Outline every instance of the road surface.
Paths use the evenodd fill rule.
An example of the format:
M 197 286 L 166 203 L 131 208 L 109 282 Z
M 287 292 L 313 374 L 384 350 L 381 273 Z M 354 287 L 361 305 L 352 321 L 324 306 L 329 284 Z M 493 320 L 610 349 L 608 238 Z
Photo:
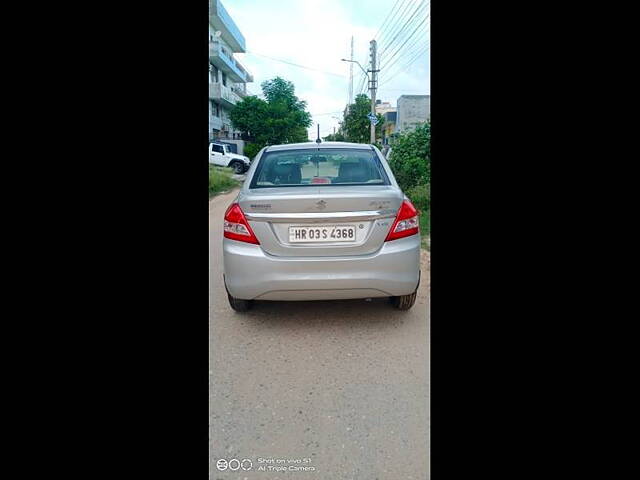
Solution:
M 253 309 L 245 314 L 236 313 L 229 307 L 222 279 L 222 228 L 224 211 L 236 195 L 236 191 L 213 198 L 209 206 L 210 258 L 209 375 L 209 406 L 210 479 L 307 480 L 343 479 L 384 480 L 429 479 L 429 350 L 428 295 L 429 277 L 427 253 L 423 251 L 422 278 L 416 305 L 408 312 L 396 311 L 385 299 L 300 302 L 255 302 Z

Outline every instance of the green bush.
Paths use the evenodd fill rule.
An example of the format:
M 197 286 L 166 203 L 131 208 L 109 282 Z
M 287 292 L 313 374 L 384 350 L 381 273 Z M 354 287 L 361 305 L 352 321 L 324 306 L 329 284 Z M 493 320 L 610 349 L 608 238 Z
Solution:
M 431 172 L 430 165 L 430 123 L 425 123 L 417 127 L 414 131 L 399 135 L 392 147 L 392 154 L 389 163 L 401 188 L 406 191 L 415 186 L 421 184 L 429 184 Z
M 420 231 L 422 239 L 422 247 L 429 249 L 428 243 L 427 242 L 427 238 L 430 234 L 430 211 L 426 210 L 425 212 L 422 212 L 419 218 Z
M 406 190 L 405 192 L 416 208 L 422 213 L 428 211 L 430 208 L 430 184 L 420 184 Z
M 419 184 L 405 191 L 406 194 L 419 212 L 420 231 L 423 238 L 423 246 L 425 246 L 424 238 L 430 234 L 430 188 L 429 184 Z
M 389 160 L 389 164 L 399 185 L 420 213 L 420 228 L 423 242 L 423 247 L 427 248 L 426 238 L 430 235 L 430 181 L 431 177 L 430 158 L 430 123 L 424 123 L 411 132 L 399 135 L 392 146 L 392 154 Z
M 262 147 L 258 144 L 252 143 L 246 143 L 244 147 L 244 155 L 248 157 L 252 160 L 253 160 L 256 154 L 260 151 Z
M 233 170 L 229 168 L 223 168 L 210 165 L 209 168 L 209 198 L 223 191 L 229 190 L 239 184 L 239 182 L 232 178 Z

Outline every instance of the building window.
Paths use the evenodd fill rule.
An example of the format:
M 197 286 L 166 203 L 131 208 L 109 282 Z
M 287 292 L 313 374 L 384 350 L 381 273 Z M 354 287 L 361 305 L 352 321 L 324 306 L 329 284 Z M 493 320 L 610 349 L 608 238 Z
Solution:
M 225 87 L 227 86 L 227 77 L 225 73 L 223 71 L 222 74 L 222 82 Z

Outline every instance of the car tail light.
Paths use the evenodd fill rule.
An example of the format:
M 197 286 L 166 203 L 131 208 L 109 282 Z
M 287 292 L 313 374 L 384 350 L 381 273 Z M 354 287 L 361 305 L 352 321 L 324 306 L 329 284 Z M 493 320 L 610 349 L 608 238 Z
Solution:
M 390 231 L 385 241 L 389 241 L 410 236 L 419 233 L 419 229 L 418 212 L 411 202 L 408 200 L 404 200 L 400 208 Z
M 235 204 L 230 205 L 225 213 L 224 222 L 224 237 L 235 240 L 259 245 L 259 242 L 248 223 L 240 207 L 236 202 Z

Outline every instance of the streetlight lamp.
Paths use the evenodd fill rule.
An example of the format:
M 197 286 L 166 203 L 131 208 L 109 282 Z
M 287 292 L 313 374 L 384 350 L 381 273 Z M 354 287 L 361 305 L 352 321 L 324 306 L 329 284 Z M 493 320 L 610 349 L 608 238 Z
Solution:
M 367 77 L 369 80 L 369 76 L 368 73 L 361 65 L 358 61 L 346 59 L 345 60 L 344 58 L 340 60 L 343 61 L 357 64 L 363 72 Z
M 375 58 L 375 51 L 374 49 L 372 60 L 372 70 L 368 71 L 364 69 L 358 61 L 346 59 L 340 59 L 343 61 L 357 64 L 366 76 L 370 86 L 371 96 L 371 115 L 374 116 L 376 115 L 375 108 L 375 95 L 374 86 L 371 78 L 369 77 L 368 72 L 370 72 L 373 74 L 380 70 L 375 70 L 374 60 Z M 375 125 L 371 122 L 370 131 L 371 143 L 374 144 L 375 142 Z M 375 44 L 374 47 L 375 50 Z

